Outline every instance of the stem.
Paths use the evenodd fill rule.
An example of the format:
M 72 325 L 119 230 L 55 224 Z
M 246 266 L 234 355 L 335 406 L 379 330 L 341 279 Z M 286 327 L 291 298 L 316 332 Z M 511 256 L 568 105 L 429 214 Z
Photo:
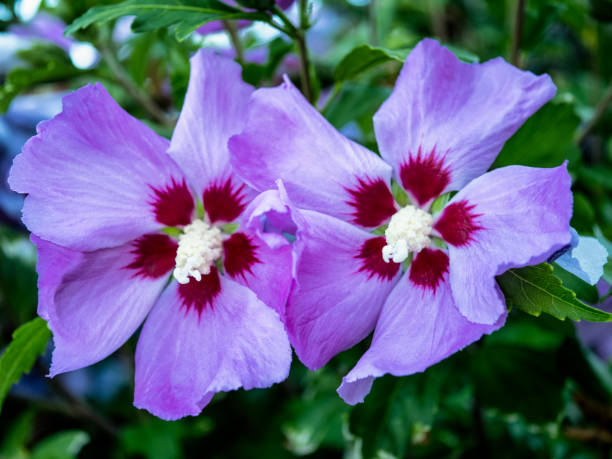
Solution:
M 336 83 L 333 87 L 331 92 L 327 100 L 324 105 L 321 109 L 320 112 L 324 115 L 329 109 L 337 97 L 340 92 L 342 85 L 338 83 Z
M 594 129 L 606 112 L 609 107 L 612 103 L 612 82 L 606 92 L 603 98 L 597 106 L 593 115 L 589 121 L 585 125 L 582 129 L 577 136 L 576 140 L 579 145 L 589 133 Z
M 110 45 L 101 42 L 98 47 L 99 48 L 103 58 L 109 67 L 116 80 L 156 121 L 165 126 L 172 126 L 173 122 L 168 118 L 164 112 L 148 94 L 135 84 L 116 57 L 115 52 Z
M 302 83 L 302 89 L 306 98 L 309 102 L 313 103 L 313 95 L 312 84 L 310 76 L 310 65 L 305 34 L 307 29 L 309 28 L 307 6 L 308 0 L 299 0 L 299 25 L 295 39 L 298 45 L 299 56 L 300 60 L 300 72 Z
M 518 67 L 519 65 L 519 57 L 522 34 L 525 15 L 526 0 L 518 0 L 515 18 L 513 38 L 511 56 L 511 63 Z
M 370 41 L 373 46 L 378 46 L 378 31 L 377 22 L 378 18 L 376 0 L 371 0 L 368 7 L 368 14 L 370 38 Z
M 236 59 L 241 65 L 244 64 L 244 52 L 240 38 L 238 34 L 238 30 L 235 22 L 224 20 L 222 22 L 225 29 L 229 37 L 236 54 Z

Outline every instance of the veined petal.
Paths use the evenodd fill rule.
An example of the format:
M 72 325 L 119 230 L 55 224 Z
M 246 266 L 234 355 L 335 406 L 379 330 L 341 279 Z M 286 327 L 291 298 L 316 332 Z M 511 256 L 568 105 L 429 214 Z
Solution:
M 231 162 L 236 172 L 252 187 L 260 191 L 276 188 L 275 181 L 280 178 L 283 182 L 289 196 L 296 206 L 325 213 L 364 227 L 376 227 L 391 217 L 396 210 L 389 186 L 391 173 L 391 168 L 375 154 L 345 137 L 329 124 L 317 110 L 309 104 L 294 86 L 287 79 L 284 84 L 276 88 L 261 89 L 254 92 L 249 105 L 248 117 L 244 131 L 230 139 Z
M 169 153 L 181 167 L 185 173 L 191 186 L 201 199 L 205 192 L 214 193 L 217 199 L 210 197 L 211 203 L 205 205 L 205 209 L 216 205 L 220 198 L 216 195 L 223 194 L 224 202 L 216 207 L 215 216 L 226 217 L 226 213 L 233 214 L 229 208 L 222 213 L 217 207 L 240 206 L 241 203 L 231 197 L 243 184 L 232 172 L 229 162 L 229 154 L 227 144 L 229 138 L 240 131 L 246 118 L 246 105 L 254 88 L 241 80 L 241 66 L 231 59 L 220 56 L 209 50 L 200 50 L 191 59 L 191 73 L 184 104 L 172 137 Z M 227 193 L 223 193 L 224 188 L 229 181 L 231 189 Z M 217 218 L 223 220 L 230 220 L 227 218 Z
M 439 218 L 447 220 L 442 235 L 449 243 L 450 269 L 450 282 L 457 307 L 466 318 L 474 323 L 494 324 L 506 310 L 504 298 L 494 277 L 511 268 L 536 264 L 545 261 L 555 252 L 570 243 L 571 237 L 569 222 L 572 212 L 571 180 L 565 164 L 556 168 L 544 169 L 516 166 L 510 166 L 494 170 L 474 180 L 452 199 Z M 466 225 L 464 212 L 458 212 L 452 206 L 458 203 L 468 204 L 471 222 Z M 445 218 L 447 209 L 451 209 L 452 218 Z
M 48 321 L 49 327 L 53 333 L 54 348 L 50 376 L 84 367 L 97 362 L 108 356 L 123 344 L 141 324 L 165 285 L 169 271 L 163 273 L 154 270 L 155 275 L 143 275 L 137 267 L 139 255 L 134 252 L 139 249 L 135 242 L 114 248 L 82 253 L 68 250 L 33 236 L 38 249 L 39 297 L 39 314 Z
M 167 225 L 168 213 L 159 208 L 175 195 L 173 184 L 182 184 L 183 174 L 166 152 L 168 142 L 122 109 L 117 104 L 100 84 L 94 84 L 80 89 L 64 98 L 62 113 L 38 126 L 38 134 L 27 142 L 21 154 L 15 158 L 8 182 L 14 191 L 27 194 L 23 211 L 23 220 L 30 231 L 49 241 L 74 250 L 89 251 L 121 245 L 142 235 Z M 182 219 L 173 212 L 169 217 Z M 169 197 L 163 197 L 168 189 Z
M 382 258 L 382 249 L 384 238 L 374 237 L 362 230 L 338 219 L 313 211 L 293 211 L 298 230 L 295 250 L 299 255 L 296 268 L 296 283 L 288 301 L 286 313 L 286 324 L 292 344 L 301 361 L 310 369 L 320 368 L 336 354 L 353 346 L 366 337 L 373 329 L 381 307 L 399 276 L 400 264 L 385 263 Z
M 499 58 L 480 64 L 461 63 L 452 52 L 430 39 L 425 39 L 418 44 L 407 58 L 392 94 L 374 116 L 374 126 L 382 157 L 393 166 L 395 177 L 422 205 L 446 191 L 460 189 L 473 179 L 486 171 L 493 162 L 505 142 L 537 109 L 554 96 L 556 89 L 548 75 L 536 76 L 528 71 L 522 71 Z
M 500 328 L 505 322 L 505 314 L 493 325 L 484 325 L 471 323 L 460 314 L 454 303 L 447 274 L 436 288 L 425 288 L 412 282 L 407 274 L 398 283 L 389 296 L 381 312 L 370 348 L 362 357 L 356 365 L 344 378 L 338 392 L 347 403 L 352 404 L 360 403 L 369 392 L 374 379 L 388 373 L 397 376 L 405 376 L 422 371 L 477 340 L 484 334 L 488 334 Z
M 138 344 L 136 355 L 136 369 L 135 406 L 149 411 L 162 419 L 173 420 L 189 415 L 197 415 L 211 399 L 215 392 L 234 390 L 242 387 L 246 389 L 266 387 L 285 379 L 288 375 L 291 358 L 290 346 L 282 323 L 276 313 L 261 302 L 251 290 L 221 275 L 221 289 L 210 306 L 200 312 L 185 305 L 178 291 L 176 283 L 172 283 L 164 292 L 145 323 Z

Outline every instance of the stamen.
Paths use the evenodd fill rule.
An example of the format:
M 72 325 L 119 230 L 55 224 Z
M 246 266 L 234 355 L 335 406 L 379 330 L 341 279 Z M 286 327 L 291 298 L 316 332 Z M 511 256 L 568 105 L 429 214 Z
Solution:
M 425 248 L 430 246 L 431 242 L 430 236 L 432 229 L 433 217 L 428 213 L 412 205 L 408 205 L 393 215 L 385 232 L 385 236 L 387 244 L 382 248 L 382 256 L 384 261 L 388 263 L 391 260 L 396 263 L 401 263 L 407 259 L 410 253 L 417 253 Z
M 209 274 L 214 263 L 222 254 L 222 234 L 220 229 L 212 226 L 201 220 L 194 220 L 192 223 L 184 227 L 184 233 L 179 236 L 179 242 L 175 260 L 176 265 L 173 275 L 178 282 L 182 284 L 187 284 L 192 276 L 196 281 L 200 281 L 203 275 Z

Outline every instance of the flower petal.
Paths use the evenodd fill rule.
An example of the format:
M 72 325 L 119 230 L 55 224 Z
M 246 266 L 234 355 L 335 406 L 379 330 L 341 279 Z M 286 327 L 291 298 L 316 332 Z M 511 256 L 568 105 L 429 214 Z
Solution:
M 139 327 L 166 283 L 169 272 L 155 277 L 141 274 L 138 268 L 129 266 L 138 259 L 137 246 L 133 243 L 114 248 L 82 253 L 68 250 L 33 236 L 38 249 L 39 297 L 39 314 L 46 319 L 53 334 L 54 346 L 50 376 L 84 367 L 100 361 L 121 346 Z
M 382 259 L 382 245 L 378 241 L 382 238 L 374 237 L 360 229 L 340 220 L 318 212 L 294 210 L 294 217 L 298 227 L 298 236 L 295 249 L 299 256 L 296 268 L 296 284 L 290 296 L 286 311 L 286 324 L 292 344 L 301 361 L 310 369 L 320 368 L 331 358 L 338 353 L 353 346 L 366 337 L 373 329 L 381 307 L 399 276 L 399 264 L 385 263 Z
M 249 105 L 247 124 L 243 132 L 231 138 L 229 143 L 232 164 L 235 170 L 249 185 L 260 191 L 276 188 L 275 181 L 279 178 L 283 180 L 289 196 L 297 207 L 319 211 L 365 227 L 376 227 L 388 219 L 396 211 L 389 187 L 391 170 L 378 156 L 339 133 L 315 108 L 311 106 L 287 79 L 284 84 L 276 88 L 261 89 L 254 92 Z
M 226 273 L 237 282 L 248 287 L 257 294 L 258 298 L 276 311 L 284 321 L 285 307 L 293 280 L 293 262 L 294 254 L 292 246 L 286 238 L 279 233 L 286 228 L 295 233 L 295 229 L 286 197 L 281 199 L 281 192 L 284 194 L 284 190 L 269 190 L 258 195 L 250 204 L 243 214 L 239 230 L 224 243 Z M 253 263 L 246 263 L 249 259 Z M 243 243 L 248 239 L 248 244 Z
M 484 325 L 471 323 L 460 314 L 453 301 L 447 274 L 436 289 L 422 287 L 413 283 L 407 275 L 402 278 L 390 294 L 381 312 L 370 348 L 362 357 L 356 365 L 344 378 L 338 392 L 343 399 L 351 405 L 362 402 L 364 398 L 369 392 L 374 379 L 388 373 L 398 376 L 404 376 L 423 371 L 427 368 L 477 340 L 484 334 L 488 334 L 500 328 L 505 321 L 505 314 L 493 325 Z
M 215 392 L 234 390 L 240 388 L 268 387 L 285 379 L 288 375 L 291 358 L 290 346 L 282 324 L 277 314 L 257 299 L 254 292 L 221 275 L 221 290 L 209 308 L 203 309 L 200 314 L 195 308 L 186 308 L 178 292 L 176 283 L 172 283 L 162 295 L 144 326 L 138 344 L 136 355 L 136 382 L 134 403 L 136 407 L 146 409 L 162 419 L 173 420 L 189 415 L 197 415 L 210 400 Z
M 246 105 L 254 88 L 241 80 L 241 66 L 230 59 L 219 56 L 209 50 L 200 50 L 191 59 L 191 72 L 188 88 L 183 107 L 173 134 L 168 152 L 184 170 L 190 184 L 201 199 L 205 191 L 212 189 L 213 193 L 224 187 L 228 181 L 233 183 L 228 196 L 243 184 L 232 174 L 227 143 L 229 138 L 240 131 L 246 118 Z
M 499 58 L 480 64 L 461 63 L 452 52 L 430 39 L 425 39 L 418 44 L 407 58 L 392 94 L 374 116 L 374 126 L 382 157 L 393 166 L 396 179 L 416 198 L 419 204 L 424 204 L 445 191 L 459 189 L 488 169 L 506 141 L 529 117 L 555 94 L 555 86 L 547 75 L 537 76 L 516 68 Z
M 145 125 L 122 110 L 100 84 L 95 84 L 80 89 L 63 99 L 63 112 L 38 126 L 38 135 L 29 140 L 15 160 L 10 173 L 9 184 L 14 191 L 27 194 L 23 211 L 23 220 L 30 231 L 49 241 L 74 250 L 88 251 L 120 245 L 166 225 L 157 219 L 159 197 L 156 192 L 162 192 L 173 184 L 182 182 L 182 173 L 166 152 L 168 143 Z
M 450 282 L 457 307 L 468 320 L 478 323 L 493 324 L 506 310 L 505 301 L 494 277 L 511 268 L 536 264 L 545 261 L 555 252 L 570 243 L 571 237 L 569 222 L 572 212 L 571 180 L 565 164 L 556 168 L 542 169 L 519 166 L 509 166 L 492 171 L 474 180 L 451 200 L 447 209 L 455 203 L 468 202 L 477 227 L 465 242 L 463 237 L 456 237 L 457 245 L 449 240 L 450 272 Z M 459 221 L 458 233 L 463 234 L 466 226 Z M 453 226 L 448 223 L 447 232 Z M 440 218 L 444 218 L 445 209 Z

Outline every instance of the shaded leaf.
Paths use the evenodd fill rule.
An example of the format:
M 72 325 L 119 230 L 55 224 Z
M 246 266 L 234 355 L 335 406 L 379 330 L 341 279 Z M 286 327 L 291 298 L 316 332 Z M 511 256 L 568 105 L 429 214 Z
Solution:
M 40 44 L 19 53 L 19 57 L 26 63 L 27 67 L 18 67 L 11 70 L 8 74 L 4 83 L 0 88 L 0 114 L 7 111 L 12 100 L 21 93 L 39 84 L 64 81 L 87 73 L 74 67 L 66 54 L 62 49 L 55 46 L 46 44 L 44 45 Z
M 173 27 L 178 40 L 183 40 L 199 27 L 210 21 L 244 19 L 269 21 L 269 16 L 262 13 L 256 13 L 244 12 L 217 0 L 128 0 L 115 5 L 93 7 L 66 28 L 66 33 L 70 34 L 94 24 L 101 24 L 120 17 L 131 15 L 136 17 L 132 26 L 133 30 L 138 32 L 169 27 Z
M 365 71 L 383 63 L 391 61 L 403 62 L 411 49 L 395 50 L 390 50 L 383 48 L 375 47 L 365 44 L 355 48 L 344 57 L 338 65 L 334 73 L 334 78 L 337 83 L 349 80 L 354 78 Z
M 494 163 L 493 168 L 517 164 L 535 167 L 554 167 L 560 165 L 564 160 L 569 159 L 571 163 L 579 157 L 579 152 L 573 141 L 580 120 L 575 111 L 575 105 L 573 100 L 569 98 L 559 97 L 548 103 L 527 120 L 523 126 L 506 142 L 501 152 Z
M 32 451 L 30 459 L 69 459 L 76 458 L 83 447 L 90 441 L 90 437 L 86 432 L 78 430 L 71 430 L 57 433 L 44 439 L 39 443 L 35 447 Z
M 40 318 L 35 318 L 19 327 L 13 334 L 13 339 L 6 349 L 0 357 L 0 411 L 4 400 L 11 386 L 19 380 L 23 374 L 28 373 L 31 369 L 38 355 L 43 353 L 51 334 L 45 321 Z
M 509 307 L 520 309 L 535 316 L 539 316 L 543 312 L 562 320 L 569 318 L 576 321 L 583 320 L 598 322 L 605 322 L 612 321 L 612 314 L 600 310 L 589 306 L 576 299 L 575 293 L 563 286 L 561 280 L 554 276 L 552 265 L 545 263 L 538 265 L 515 269 L 511 269 L 496 278 L 504 294 Z
M 419 443 L 426 437 L 434 420 L 434 416 L 438 409 L 443 386 L 450 374 L 450 366 L 445 362 L 428 369 L 423 373 L 400 378 L 388 375 L 376 380 L 370 393 L 363 404 L 357 405 L 350 414 L 350 432 L 363 440 L 362 449 L 364 458 L 371 458 L 383 451 L 398 457 L 404 457 L 409 443 Z

